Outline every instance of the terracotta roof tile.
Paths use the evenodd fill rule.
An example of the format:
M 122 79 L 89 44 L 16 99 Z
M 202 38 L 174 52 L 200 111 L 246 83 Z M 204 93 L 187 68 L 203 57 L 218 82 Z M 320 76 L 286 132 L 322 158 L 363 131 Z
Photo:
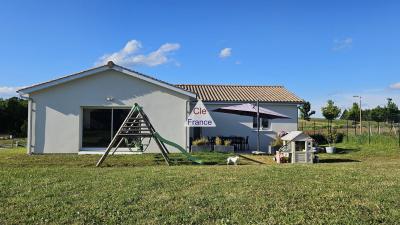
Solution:
M 183 84 L 177 85 L 177 87 L 181 88 L 193 93 L 197 94 L 198 98 L 204 101 L 215 102 L 223 101 L 232 102 L 253 102 L 257 100 L 264 102 L 270 102 L 293 103 L 304 103 L 303 99 L 300 98 L 295 95 L 282 86 L 260 86 L 238 85 L 205 85 Z

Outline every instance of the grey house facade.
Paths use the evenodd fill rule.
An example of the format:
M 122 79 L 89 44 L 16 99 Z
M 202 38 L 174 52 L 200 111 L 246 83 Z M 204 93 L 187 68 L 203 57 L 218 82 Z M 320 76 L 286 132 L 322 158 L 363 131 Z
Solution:
M 188 128 L 184 126 L 185 121 L 198 98 L 201 98 L 201 93 L 191 90 L 190 86 L 173 85 L 114 64 L 111 62 L 106 65 L 98 67 L 25 88 L 18 91 L 21 96 L 28 99 L 28 140 L 27 151 L 31 154 L 54 153 L 101 153 L 106 147 L 134 103 L 141 105 L 157 131 L 164 137 L 188 149 L 190 145 L 190 139 L 199 134 L 192 128 Z M 252 126 L 254 120 L 241 116 L 231 115 L 212 112 L 212 116 L 218 127 L 202 129 L 202 136 L 229 135 L 235 135 L 250 136 L 250 147 L 255 146 L 254 130 Z M 303 101 L 293 95 L 296 99 L 290 102 L 262 102 L 262 106 L 266 107 L 289 116 L 291 119 L 271 121 L 269 126 L 263 129 L 264 139 L 262 143 L 264 147 L 275 137 L 276 133 L 282 130 L 288 131 L 297 130 L 297 105 Z M 203 101 L 210 111 L 219 106 L 229 104 L 238 104 L 245 101 L 207 101 Z M 151 140 L 147 152 L 157 152 L 157 146 Z

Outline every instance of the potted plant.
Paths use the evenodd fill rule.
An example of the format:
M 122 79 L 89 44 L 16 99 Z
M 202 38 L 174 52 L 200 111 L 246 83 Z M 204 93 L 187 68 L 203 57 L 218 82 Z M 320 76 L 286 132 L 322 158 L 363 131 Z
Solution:
M 337 140 L 338 135 L 336 131 L 336 129 L 334 129 L 328 133 L 327 141 L 328 141 L 329 146 L 327 147 L 325 147 L 326 153 L 332 154 L 335 153 L 336 149 L 335 144 Z
M 192 152 L 207 151 L 211 151 L 211 147 L 207 138 L 206 137 L 202 137 L 202 138 L 197 139 L 193 141 L 192 142 L 191 150 Z
M 228 139 L 223 141 L 221 138 L 217 137 L 216 136 L 215 142 L 214 151 L 219 152 L 234 152 L 234 146 L 231 145 L 232 141 Z

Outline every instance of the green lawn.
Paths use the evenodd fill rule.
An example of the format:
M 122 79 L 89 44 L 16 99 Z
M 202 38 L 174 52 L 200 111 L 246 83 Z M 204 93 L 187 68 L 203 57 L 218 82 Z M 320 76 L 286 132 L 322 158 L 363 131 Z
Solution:
M 262 165 L 251 161 L 241 160 L 244 165 L 234 166 L 223 165 L 226 154 L 203 154 L 198 156 L 210 165 L 194 165 L 166 166 L 159 155 L 114 156 L 107 159 L 102 169 L 94 167 L 99 156 L 55 155 L 26 156 L 24 149 L 0 150 L 0 224 L 44 223 L 55 224 L 67 223 L 82 224 L 202 224 L 375 224 L 379 223 L 396 224 L 400 219 L 400 149 L 396 147 L 384 148 L 377 146 L 361 146 L 353 144 L 339 144 L 341 154 L 330 155 L 320 154 L 322 163 L 311 165 L 274 164 L 269 157 L 255 157 L 260 161 L 267 162 Z

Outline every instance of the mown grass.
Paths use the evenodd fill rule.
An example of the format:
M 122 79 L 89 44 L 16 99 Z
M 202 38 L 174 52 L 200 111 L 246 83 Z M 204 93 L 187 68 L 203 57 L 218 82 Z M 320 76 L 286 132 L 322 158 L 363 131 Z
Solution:
M 166 166 L 159 155 L 153 154 L 109 157 L 102 168 L 93 167 L 99 156 L 55 155 L 45 155 L 27 156 L 24 149 L 0 150 L 0 224 L 59 224 L 63 223 L 84 224 L 286 224 L 396 224 L 400 219 L 400 149 L 395 147 L 383 148 L 375 146 L 361 145 L 353 142 L 338 144 L 340 153 L 335 155 L 321 154 L 321 163 L 312 165 L 271 164 L 273 163 L 259 164 L 244 160 L 240 166 L 224 166 L 225 154 L 205 154 L 196 156 L 215 165 L 194 165 Z M 270 162 L 270 156 L 265 156 L 266 162 Z

